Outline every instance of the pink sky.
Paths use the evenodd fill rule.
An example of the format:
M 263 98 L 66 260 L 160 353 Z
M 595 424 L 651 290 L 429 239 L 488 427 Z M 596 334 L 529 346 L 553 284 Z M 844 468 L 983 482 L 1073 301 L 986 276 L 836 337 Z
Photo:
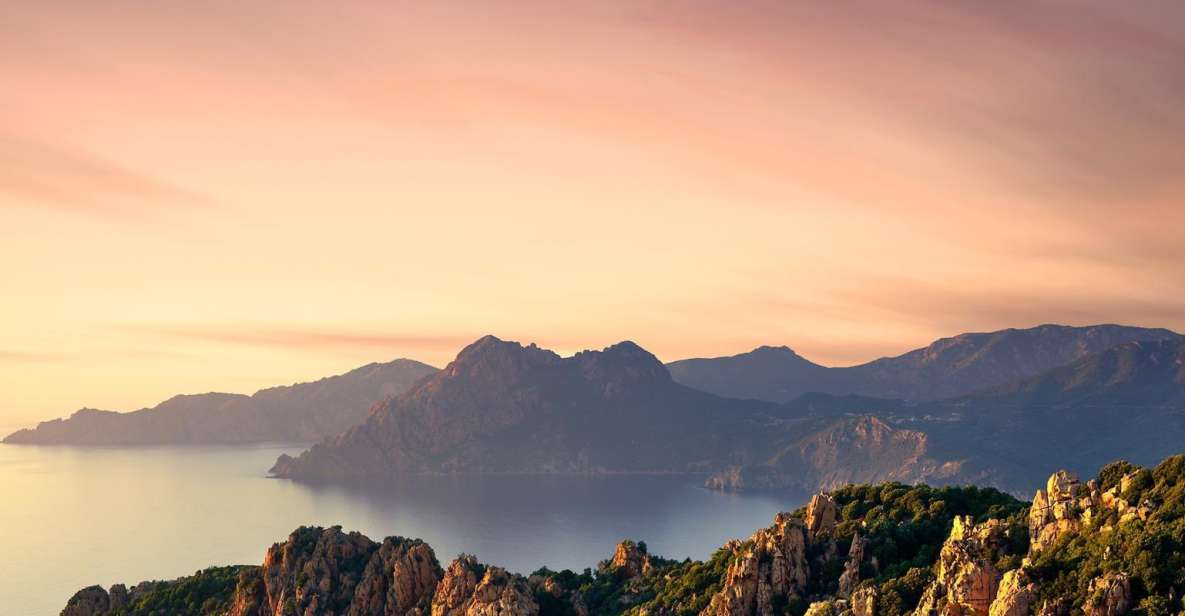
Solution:
M 463 344 L 487 332 L 568 352 L 631 338 L 666 359 L 740 352 L 760 344 L 785 344 L 824 364 L 849 364 L 908 350 L 945 334 L 1043 323 L 1118 322 L 1185 329 L 1185 5 L 1177 1 L 890 2 L 250 2 L 0 2 L 0 281 L 0 425 L 61 416 L 80 406 L 135 409 L 179 392 L 241 391 L 320 376 L 403 355 L 443 366 Z

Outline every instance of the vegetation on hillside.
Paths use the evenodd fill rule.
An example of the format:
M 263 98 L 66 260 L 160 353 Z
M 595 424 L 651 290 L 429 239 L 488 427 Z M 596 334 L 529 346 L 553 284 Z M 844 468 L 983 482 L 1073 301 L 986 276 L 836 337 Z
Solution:
M 849 486 L 832 492 L 837 523 L 823 538 L 808 542 L 805 554 L 811 572 L 801 595 L 775 598 L 775 610 L 788 616 L 802 616 L 811 601 L 836 595 L 851 543 L 859 536 L 865 543 L 859 582 L 861 588 L 875 587 L 875 611 L 878 616 L 903 616 L 914 611 L 936 576 L 938 562 L 956 516 L 970 516 L 976 524 L 997 519 L 1003 545 L 992 549 L 992 566 L 997 573 L 1020 568 L 1035 585 L 1034 612 L 1044 606 L 1061 606 L 1057 614 L 1092 613 L 1101 600 L 1097 581 L 1104 575 L 1121 575 L 1130 580 L 1131 611 L 1139 616 L 1182 616 L 1185 590 L 1185 455 L 1177 455 L 1148 470 L 1120 461 L 1103 467 L 1095 480 L 1098 490 L 1120 495 L 1122 506 L 1097 508 L 1081 527 L 1039 550 L 1029 550 L 1028 504 L 992 488 L 910 486 L 897 483 Z M 630 576 L 606 562 L 582 572 L 539 570 L 530 577 L 541 616 L 641 616 L 690 616 L 700 613 L 723 586 L 728 569 L 752 543 L 718 549 L 707 561 L 670 561 L 646 554 L 645 544 L 622 544 L 646 556 L 645 573 Z M 120 616 L 179 615 L 201 616 L 223 612 L 231 602 L 239 576 L 259 576 L 259 567 L 214 567 L 176 581 L 162 582 L 113 614 Z M 294 535 L 298 550 L 316 550 L 314 534 L 298 530 Z M 789 514 L 804 520 L 806 507 Z

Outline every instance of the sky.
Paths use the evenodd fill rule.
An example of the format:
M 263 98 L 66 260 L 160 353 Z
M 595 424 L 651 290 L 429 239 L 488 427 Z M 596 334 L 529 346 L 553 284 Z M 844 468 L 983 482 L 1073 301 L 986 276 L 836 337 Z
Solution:
M 848 365 L 907 351 L 948 334 L 1041 324 L 1114 322 L 1185 329 L 1185 4 L 1176 0 L 964 2 L 636 1 L 632 2 L 126 1 L 0 1 L 0 426 L 64 416 L 83 406 L 130 411 L 180 393 L 252 390 L 339 373 L 365 363 L 407 356 L 443 367 L 467 342 L 487 333 L 570 352 L 632 339 L 666 360 L 738 353 L 762 344 L 787 345 L 820 364 Z

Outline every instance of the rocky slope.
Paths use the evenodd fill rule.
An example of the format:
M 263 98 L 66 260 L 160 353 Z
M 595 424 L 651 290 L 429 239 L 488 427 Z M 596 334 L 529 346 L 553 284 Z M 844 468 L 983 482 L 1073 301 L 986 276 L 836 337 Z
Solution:
M 751 352 L 729 357 L 681 360 L 668 365 L 675 380 L 686 385 L 725 396 L 785 402 L 809 391 L 841 395 L 856 394 L 875 397 L 914 400 L 937 400 L 959 396 L 1033 376 L 1127 342 L 1147 342 L 1181 337 L 1171 330 L 1108 325 L 1081 327 L 1043 325 L 1027 329 L 1010 329 L 984 333 L 968 333 L 938 340 L 926 347 L 895 357 L 885 358 L 852 367 L 829 368 L 810 362 L 785 347 L 761 347 Z
M 5 438 L 4 443 L 54 445 L 98 445 L 288 441 L 315 441 L 341 432 L 363 421 L 374 403 L 405 391 L 418 381 L 436 372 L 436 368 L 411 360 L 399 359 L 391 362 L 370 364 L 343 374 L 312 382 L 261 390 L 252 395 L 213 393 L 176 396 L 154 407 L 126 413 L 87 409 L 78 410 L 70 418 L 43 422 L 34 429 L 21 430 Z
M 929 441 L 925 433 L 914 430 L 895 428 L 874 416 L 864 415 L 845 418 L 808 433 L 777 451 L 772 457 L 760 464 L 743 467 L 729 467 L 710 476 L 705 483 L 706 487 L 726 490 L 800 488 L 812 489 L 816 488 L 831 489 L 851 483 L 877 483 L 887 481 L 915 482 L 920 481 L 942 482 L 960 477 L 963 465 L 957 459 L 939 460 L 931 456 Z
M 618 616 L 1026 616 L 1072 616 L 1174 615 L 1181 612 L 1185 581 L 1185 456 L 1174 456 L 1149 469 L 1122 462 L 1110 464 L 1085 484 L 1066 471 L 1055 472 L 1029 505 L 990 488 L 910 486 L 894 483 L 849 486 L 815 496 L 806 508 L 777 515 L 771 526 L 723 546 L 707 561 L 670 561 L 649 554 L 642 543 L 625 541 L 595 569 L 580 573 L 542 569 L 526 578 L 463 554 L 443 569 L 429 546 L 420 541 L 394 537 L 379 542 L 336 528 L 302 528 L 268 550 L 262 566 L 210 569 L 181 580 L 79 590 L 61 613 L 70 616 L 136 616 L 152 614 L 224 616 Z

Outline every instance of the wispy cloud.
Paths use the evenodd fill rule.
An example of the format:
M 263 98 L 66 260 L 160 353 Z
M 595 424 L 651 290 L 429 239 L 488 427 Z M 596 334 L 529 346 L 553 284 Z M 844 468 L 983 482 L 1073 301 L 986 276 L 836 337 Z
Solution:
M 380 350 L 398 351 L 402 349 L 437 351 L 458 350 L 478 337 L 470 335 L 436 335 L 345 331 L 332 329 L 256 327 L 241 325 L 216 326 L 188 325 L 149 325 L 145 326 L 131 326 L 126 329 L 161 336 L 216 343 L 301 350 L 313 352 L 365 350 L 369 351 Z
M 42 363 L 57 362 L 69 359 L 66 355 L 39 352 L 11 350 L 4 350 L 0 349 L 0 362 L 27 363 Z
M 194 192 L 128 168 L 87 152 L 26 140 L 12 135 L 0 134 L 0 199 L 92 214 L 144 214 L 154 208 L 205 203 L 205 198 Z

